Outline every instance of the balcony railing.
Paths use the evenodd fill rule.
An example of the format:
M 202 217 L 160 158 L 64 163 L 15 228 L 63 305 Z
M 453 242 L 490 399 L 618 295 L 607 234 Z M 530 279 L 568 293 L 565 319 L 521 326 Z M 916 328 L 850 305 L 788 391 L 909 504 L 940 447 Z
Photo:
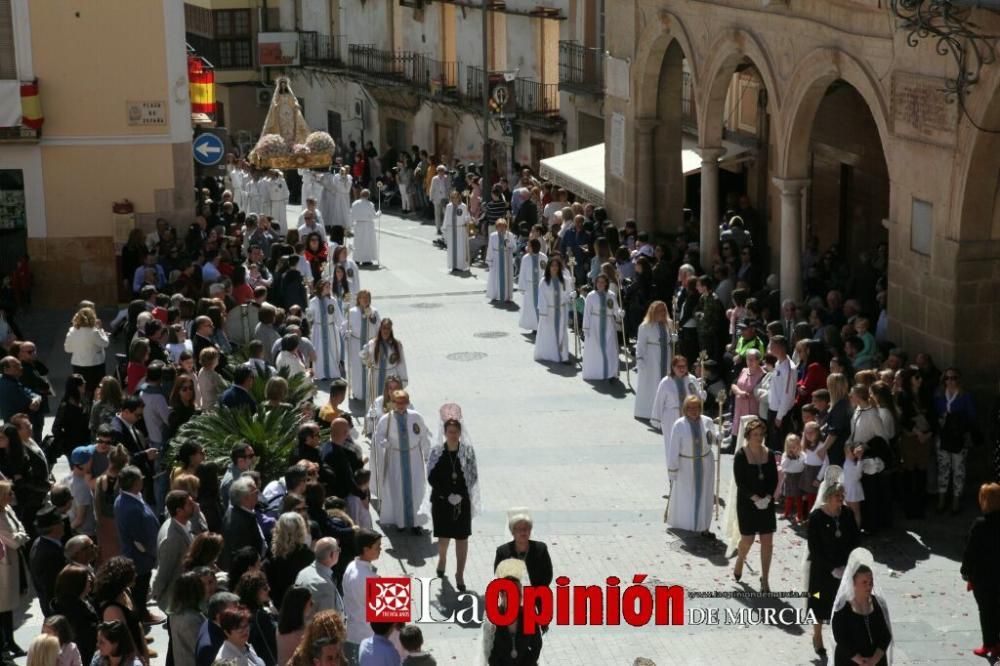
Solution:
M 383 82 L 388 82 L 400 84 L 418 82 L 415 72 L 417 68 L 417 61 L 420 56 L 411 52 L 401 52 L 379 49 L 373 45 L 350 44 L 348 48 L 349 58 L 348 67 L 369 77 L 378 79 Z
M 486 78 L 484 75 L 484 71 L 481 67 L 471 66 L 465 67 L 465 81 L 464 96 L 466 101 L 470 103 L 477 103 L 481 104 L 486 93 Z
M 559 68 L 560 88 L 574 92 L 597 95 L 603 95 L 604 89 L 604 53 L 599 49 L 585 46 L 575 41 L 559 41 Z
M 447 98 L 458 97 L 462 67 L 461 63 L 440 61 L 421 55 L 416 55 L 414 66 L 414 86 L 436 97 Z
M 311 32 L 300 32 L 300 45 L 301 61 L 303 65 L 342 67 L 346 65 L 343 48 L 347 41 L 345 35 L 325 35 L 311 30 Z
M 516 78 L 515 83 L 515 96 L 519 113 L 538 116 L 550 117 L 559 115 L 559 84 L 547 84 L 524 78 Z

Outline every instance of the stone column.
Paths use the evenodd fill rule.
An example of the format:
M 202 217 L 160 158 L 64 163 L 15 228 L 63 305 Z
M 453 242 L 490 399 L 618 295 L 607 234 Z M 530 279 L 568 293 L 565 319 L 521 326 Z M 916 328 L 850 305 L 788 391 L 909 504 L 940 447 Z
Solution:
M 654 132 L 659 123 L 657 118 L 636 118 L 637 161 L 635 218 L 639 229 L 651 230 L 655 227 L 654 196 L 655 189 L 654 176 Z
M 781 191 L 780 245 L 780 290 L 782 299 L 789 298 L 799 302 L 802 296 L 802 276 L 801 265 L 802 243 L 802 195 L 805 187 L 811 182 L 807 179 L 791 179 L 775 177 L 771 180 Z
M 700 147 L 699 152 L 702 158 L 701 177 L 700 224 L 700 254 L 703 273 L 711 274 L 711 266 L 718 247 L 719 239 L 719 165 L 718 160 L 725 152 L 725 148 L 711 147 Z

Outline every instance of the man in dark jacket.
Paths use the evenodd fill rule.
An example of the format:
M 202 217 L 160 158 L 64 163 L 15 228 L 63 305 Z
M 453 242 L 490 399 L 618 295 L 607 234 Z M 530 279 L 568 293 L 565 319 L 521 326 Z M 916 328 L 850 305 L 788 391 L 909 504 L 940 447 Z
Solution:
M 0 360 L 0 411 L 0 419 L 6 422 L 14 415 L 18 413 L 35 413 L 40 409 L 42 402 L 42 397 L 29 389 L 20 381 L 23 370 L 21 362 L 16 357 L 8 356 Z
M 331 425 L 331 441 L 324 445 L 321 451 L 323 472 L 332 474 L 332 480 L 326 480 L 326 494 L 345 499 L 356 490 L 354 479 L 354 473 L 363 466 L 363 461 L 359 460 L 357 456 L 348 446 L 350 427 L 345 418 L 335 418 Z
M 254 372 L 248 365 L 241 365 L 234 370 L 234 383 L 221 394 L 220 401 L 221 405 L 231 410 L 244 409 L 254 413 L 257 409 L 257 404 L 250 392 L 254 382 Z
M 54 395 L 54 390 L 48 378 L 49 371 L 43 362 L 38 359 L 35 342 L 25 341 L 19 344 L 17 356 L 22 365 L 22 374 L 20 378 L 22 385 L 41 397 L 40 408 L 28 414 L 32 424 L 32 436 L 36 442 L 41 441 L 45 415 L 49 414 L 49 398 Z
M 163 623 L 166 617 L 148 610 L 147 605 L 152 574 L 157 565 L 157 540 L 159 528 L 159 522 L 154 511 L 142 496 L 144 486 L 143 473 L 139 468 L 133 465 L 127 465 L 119 475 L 120 492 L 114 503 L 115 519 L 122 555 L 133 561 L 136 569 L 136 581 L 132 589 L 135 608 L 139 609 L 140 620 L 147 624 Z
M 50 605 L 53 598 L 56 577 L 66 564 L 62 539 L 64 535 L 64 528 L 62 519 L 54 506 L 46 506 L 38 512 L 35 519 L 35 529 L 39 535 L 30 550 L 29 563 L 31 578 L 37 594 L 43 615 L 48 616 L 53 612 Z
M 263 559 L 266 553 L 266 540 L 256 518 L 255 510 L 260 492 L 252 478 L 243 476 L 235 480 L 230 487 L 230 507 L 224 519 L 223 531 L 224 547 L 220 562 L 223 566 L 228 568 L 234 554 L 241 548 L 250 546 Z
M 203 622 L 198 633 L 195 652 L 195 666 L 210 666 L 214 663 L 215 659 L 225 640 L 225 636 L 219 623 L 222 614 L 227 610 L 238 606 L 240 600 L 237 595 L 227 592 L 218 592 L 209 599 L 207 617 Z

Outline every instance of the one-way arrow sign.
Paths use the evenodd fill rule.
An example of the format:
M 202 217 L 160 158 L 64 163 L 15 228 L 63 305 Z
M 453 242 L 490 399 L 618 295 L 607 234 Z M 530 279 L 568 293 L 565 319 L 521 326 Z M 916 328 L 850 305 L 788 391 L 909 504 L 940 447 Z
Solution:
M 194 158 L 197 163 L 203 166 L 213 166 L 217 164 L 222 160 L 224 152 L 224 146 L 222 141 L 219 137 L 212 133 L 203 133 L 194 138 L 193 147 Z

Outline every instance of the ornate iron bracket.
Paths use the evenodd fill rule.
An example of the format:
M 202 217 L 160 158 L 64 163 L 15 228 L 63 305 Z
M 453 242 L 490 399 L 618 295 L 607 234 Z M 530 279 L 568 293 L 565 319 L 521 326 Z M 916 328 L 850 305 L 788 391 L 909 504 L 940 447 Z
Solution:
M 944 91 L 949 99 L 957 101 L 961 110 L 977 128 L 986 131 L 996 131 L 979 127 L 969 115 L 965 106 L 965 100 L 970 88 L 980 81 L 983 67 L 997 62 L 997 51 L 1000 44 L 1000 35 L 985 34 L 979 31 L 977 25 L 970 20 L 971 4 L 956 0 L 890 0 L 890 8 L 899 21 L 900 28 L 907 32 L 906 41 L 909 46 L 916 47 L 921 40 L 932 40 L 938 55 L 951 56 L 956 62 L 957 72 L 954 78 L 948 80 Z

